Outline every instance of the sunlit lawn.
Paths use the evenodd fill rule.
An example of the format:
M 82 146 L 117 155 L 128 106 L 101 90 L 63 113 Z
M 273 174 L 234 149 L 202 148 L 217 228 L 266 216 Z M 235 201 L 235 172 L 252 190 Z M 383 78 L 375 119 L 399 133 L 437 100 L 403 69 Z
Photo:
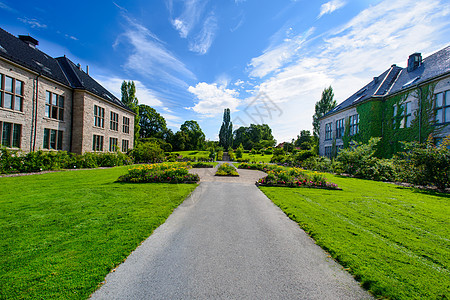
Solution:
M 127 166 L 118 168 L 60 172 L 48 174 L 9 178 L 0 178 L 0 299 L 86 299 L 104 279 L 108 272 L 120 263 L 145 239 L 160 225 L 197 185 L 193 184 L 129 184 L 115 183 L 116 179 L 127 171 Z

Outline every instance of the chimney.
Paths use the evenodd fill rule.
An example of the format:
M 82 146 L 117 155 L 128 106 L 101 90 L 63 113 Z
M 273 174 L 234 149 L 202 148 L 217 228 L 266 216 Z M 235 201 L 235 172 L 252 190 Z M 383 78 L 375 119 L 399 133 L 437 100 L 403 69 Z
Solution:
M 78 62 L 77 67 L 79 70 L 82 70 L 80 62 L 79 64 Z
M 90 66 L 86 65 L 86 74 L 89 75 L 89 67 Z
M 36 46 L 40 43 L 37 40 L 32 37 L 28 35 L 19 35 L 18 38 L 22 41 L 26 43 L 30 46 L 34 48 L 36 48 Z
M 379 80 L 379 77 L 373 77 L 373 80 L 375 84 L 377 84 Z
M 408 59 L 408 63 L 407 70 L 409 72 L 411 72 L 418 68 L 422 63 L 422 58 L 421 53 L 416 53 L 418 52 L 411 54 Z

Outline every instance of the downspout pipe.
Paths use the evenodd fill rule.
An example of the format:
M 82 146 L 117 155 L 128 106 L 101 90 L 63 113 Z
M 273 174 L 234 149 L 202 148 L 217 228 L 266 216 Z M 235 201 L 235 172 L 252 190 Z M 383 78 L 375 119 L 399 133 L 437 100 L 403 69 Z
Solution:
M 39 89 L 39 77 L 41 77 L 43 75 L 39 73 L 36 77 L 36 89 L 34 105 L 34 125 L 33 122 L 32 120 L 32 127 L 34 126 L 34 130 L 32 140 L 33 138 L 32 147 L 32 151 L 34 151 L 36 150 L 36 146 L 37 126 L 38 109 Z
M 422 87 L 418 86 L 419 94 L 419 129 L 418 127 L 419 134 L 418 138 L 419 144 L 423 142 L 421 140 L 422 122 L 422 113 L 423 115 L 422 106 L 422 100 L 423 92 Z

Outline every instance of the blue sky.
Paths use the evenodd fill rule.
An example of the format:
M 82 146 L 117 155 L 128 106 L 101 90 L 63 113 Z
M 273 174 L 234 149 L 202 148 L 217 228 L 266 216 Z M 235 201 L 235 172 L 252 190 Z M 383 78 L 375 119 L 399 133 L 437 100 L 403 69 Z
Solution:
M 424 57 L 450 44 L 450 2 L 446 0 L 362 0 L 358 1 L 342 0 L 323 1 L 289 0 L 207 0 L 67 1 L 0 0 L 0 26 L 14 35 L 29 34 L 40 41 L 39 49 L 55 57 L 65 55 L 84 68 L 88 65 L 92 76 L 120 98 L 120 86 L 123 80 L 134 80 L 137 85 L 139 102 L 153 107 L 165 117 L 170 128 L 176 131 L 185 120 L 197 120 L 209 140 L 217 140 L 224 108 L 230 108 L 235 127 L 252 123 L 269 123 L 278 142 L 289 141 L 303 129 L 311 129 L 315 102 L 319 100 L 323 89 L 332 84 L 337 101 L 341 102 L 373 78 L 394 64 L 404 67 L 409 54 L 420 51 Z

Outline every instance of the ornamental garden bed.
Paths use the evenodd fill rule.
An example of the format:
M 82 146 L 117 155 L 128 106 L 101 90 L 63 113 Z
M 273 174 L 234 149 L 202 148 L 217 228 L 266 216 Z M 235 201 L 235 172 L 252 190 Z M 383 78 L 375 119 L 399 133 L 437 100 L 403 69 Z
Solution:
M 256 182 L 256 185 L 261 186 L 304 188 L 317 188 L 335 190 L 341 190 L 336 184 L 326 181 L 324 174 L 316 172 L 308 172 L 300 168 L 290 167 L 283 167 L 275 165 L 257 164 L 250 164 L 244 163 L 239 165 L 239 168 L 244 169 L 250 169 L 263 171 L 269 174 L 265 177 L 260 179 Z
M 160 163 L 156 164 L 140 165 L 133 168 L 129 169 L 127 174 L 120 176 L 117 181 L 119 182 L 136 183 L 197 183 L 200 179 L 199 175 L 195 174 L 189 174 L 188 169 L 192 167 L 187 162 L 179 163 Z
M 238 177 L 239 175 L 234 166 L 227 163 L 222 163 L 224 164 L 221 164 L 215 174 L 215 176 L 225 176 Z

